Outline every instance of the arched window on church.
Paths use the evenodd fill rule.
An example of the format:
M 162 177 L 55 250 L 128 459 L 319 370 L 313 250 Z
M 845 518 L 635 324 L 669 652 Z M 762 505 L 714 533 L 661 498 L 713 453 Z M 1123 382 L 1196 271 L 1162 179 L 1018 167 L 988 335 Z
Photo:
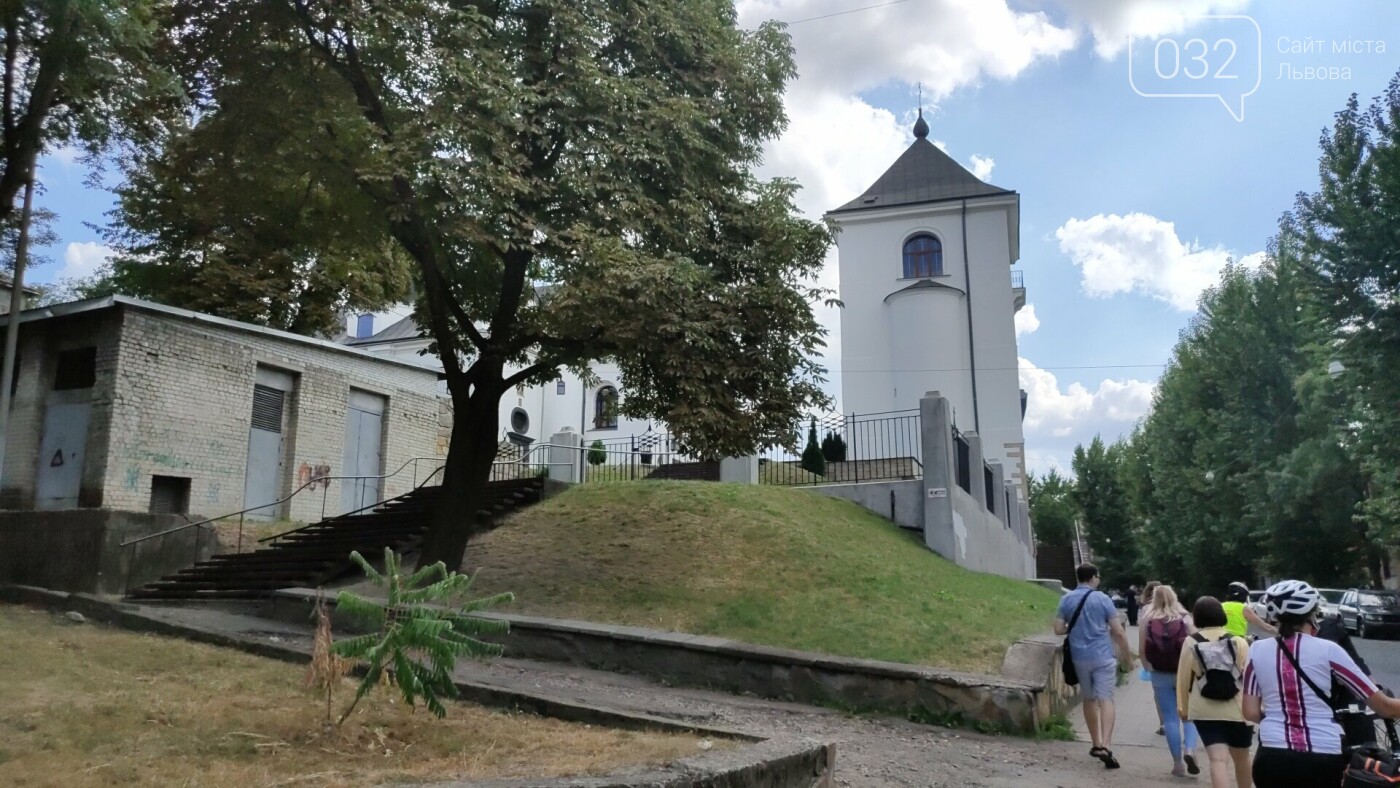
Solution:
M 618 425 L 617 409 L 618 395 L 615 387 L 607 385 L 598 390 L 595 397 L 595 414 L 594 429 L 615 429 Z
M 903 249 L 903 278 L 925 278 L 943 275 L 943 260 L 941 243 L 934 235 L 922 234 L 910 238 L 905 243 Z

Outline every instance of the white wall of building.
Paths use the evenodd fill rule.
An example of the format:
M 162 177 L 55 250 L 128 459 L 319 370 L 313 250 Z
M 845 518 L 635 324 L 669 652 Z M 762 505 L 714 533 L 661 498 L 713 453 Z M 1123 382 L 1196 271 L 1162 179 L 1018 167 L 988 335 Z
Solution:
M 1011 251 L 1017 198 L 1012 195 L 967 200 L 966 209 L 967 274 L 964 267 L 964 202 L 956 201 L 836 214 L 841 301 L 842 403 L 847 413 L 866 414 L 913 409 L 926 391 L 939 391 L 952 403 L 957 428 L 982 435 L 988 461 L 1001 461 L 1018 480 L 1023 472 L 1023 447 L 1013 294 L 1010 281 Z M 943 275 L 924 279 L 903 278 L 903 245 L 908 238 L 923 233 L 933 234 L 942 243 Z M 971 334 L 977 341 L 970 345 L 967 297 L 969 272 L 972 292 Z M 974 413 L 972 366 L 975 351 L 977 409 Z

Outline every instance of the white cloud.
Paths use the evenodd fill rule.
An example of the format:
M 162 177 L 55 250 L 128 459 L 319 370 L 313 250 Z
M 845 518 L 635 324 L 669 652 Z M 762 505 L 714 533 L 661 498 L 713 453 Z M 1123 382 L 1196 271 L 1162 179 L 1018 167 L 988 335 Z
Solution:
M 896 76 L 910 84 L 922 81 L 926 97 L 935 101 L 966 85 L 979 83 L 984 77 L 1010 80 L 1041 59 L 1058 56 L 1074 47 L 1076 36 L 1072 30 L 1055 25 L 1045 13 L 1013 10 L 1006 0 L 926 0 L 867 9 L 835 17 L 796 24 L 788 28 L 797 52 L 799 72 L 803 80 L 840 93 L 855 93 L 880 86 Z M 738 0 L 740 24 L 752 28 L 768 18 L 791 22 L 853 9 L 849 0 Z
M 1041 323 L 1036 314 L 1035 308 L 1033 304 L 1028 304 L 1016 313 L 1014 319 L 1015 335 L 1019 337 L 1033 333 L 1040 327 Z
M 64 255 L 64 265 L 57 275 L 58 280 L 91 276 L 112 256 L 114 250 L 104 245 L 94 242 L 72 242 L 67 245 Z
M 1095 434 L 1124 429 L 1146 413 L 1151 406 L 1154 384 L 1136 379 L 1119 380 L 1105 379 L 1092 391 L 1080 382 L 1074 382 L 1062 390 L 1055 375 L 1023 358 L 1019 360 L 1020 386 L 1027 391 L 1027 408 L 1024 425 L 1028 443 L 1036 443 L 1036 438 L 1065 438 L 1074 436 L 1086 442 Z
M 1130 36 L 1151 38 L 1184 31 L 1196 21 L 1190 18 L 1204 15 L 1240 13 L 1248 6 L 1250 0 L 1059 0 L 1075 25 L 1086 28 L 1094 39 L 1096 54 L 1106 58 L 1113 58 L 1126 48 Z
M 987 181 L 990 177 L 996 162 L 990 157 L 973 154 L 970 159 L 970 169 L 974 176 L 980 180 Z
M 1183 311 L 1193 311 L 1201 291 L 1219 281 L 1219 274 L 1233 253 L 1220 246 L 1206 247 L 1195 241 L 1184 241 L 1179 238 L 1174 224 L 1143 213 L 1134 213 L 1126 215 L 1101 214 L 1085 219 L 1071 219 L 1055 232 L 1060 248 L 1082 272 L 1082 290 L 1089 296 L 1102 298 L 1122 293 L 1138 292 L 1166 302 Z M 1258 253 L 1241 258 L 1245 263 L 1256 265 L 1263 259 Z

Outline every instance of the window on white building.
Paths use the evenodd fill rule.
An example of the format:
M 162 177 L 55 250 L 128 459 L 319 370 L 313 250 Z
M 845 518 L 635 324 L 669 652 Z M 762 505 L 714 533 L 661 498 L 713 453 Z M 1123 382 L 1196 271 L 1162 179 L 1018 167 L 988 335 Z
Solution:
M 618 395 L 615 387 L 608 385 L 599 389 L 595 397 L 595 412 L 594 429 L 614 429 L 618 427 L 617 407 Z
M 927 234 L 921 234 L 909 238 L 905 243 L 903 249 L 903 278 L 924 278 L 944 275 L 941 242 L 934 236 Z

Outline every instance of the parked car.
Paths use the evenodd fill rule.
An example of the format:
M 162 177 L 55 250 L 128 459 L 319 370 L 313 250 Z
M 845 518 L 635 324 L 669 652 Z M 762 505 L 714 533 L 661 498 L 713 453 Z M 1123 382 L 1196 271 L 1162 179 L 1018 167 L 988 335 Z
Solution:
M 1319 588 L 1317 590 L 1322 597 L 1321 608 L 1324 616 L 1329 617 L 1335 616 L 1339 614 L 1338 606 L 1346 592 L 1338 589 L 1331 589 Z
M 1392 631 L 1400 631 L 1400 592 L 1383 590 L 1364 590 L 1350 589 L 1344 593 L 1337 607 L 1345 627 L 1359 638 L 1366 638 L 1372 635 Z

